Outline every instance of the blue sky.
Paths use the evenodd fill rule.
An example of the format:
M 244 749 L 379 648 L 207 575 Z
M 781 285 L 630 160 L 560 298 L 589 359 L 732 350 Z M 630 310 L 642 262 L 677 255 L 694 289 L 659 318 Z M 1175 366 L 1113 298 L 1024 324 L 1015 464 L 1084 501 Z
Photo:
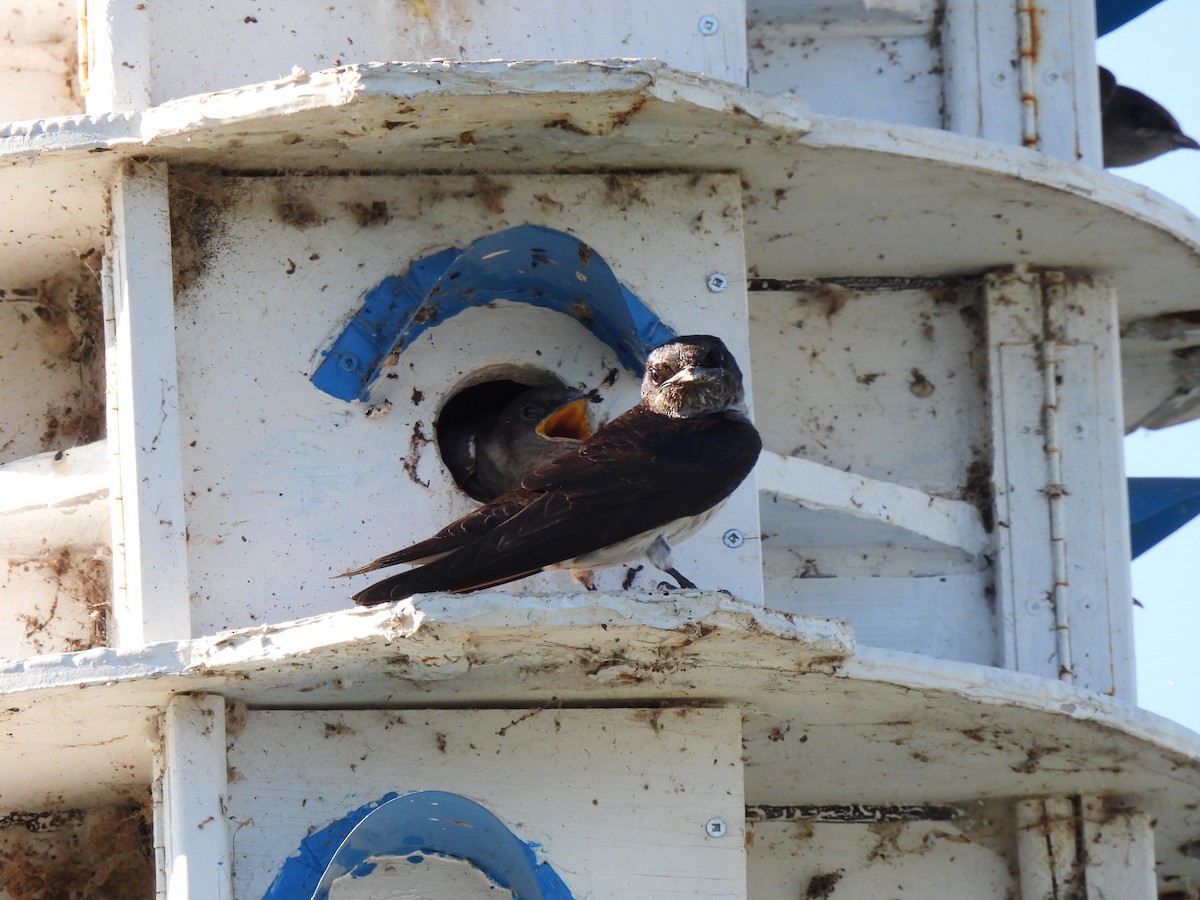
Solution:
M 1200 553 L 1200 520 L 1195 520 L 1133 562 L 1133 593 L 1146 607 L 1135 611 L 1139 704 L 1200 732 L 1200 589 L 1195 562 Z M 1166 0 L 1097 43 L 1098 62 L 1113 71 L 1119 82 L 1142 91 L 1167 107 L 1190 135 L 1200 140 L 1200 67 L 1200 3 L 1195 0 Z M 1200 477 L 1200 422 L 1192 422 L 1159 431 L 1138 431 L 1125 439 L 1126 467 L 1128 475 Z M 1144 184 L 1200 216 L 1200 151 L 1177 151 L 1138 166 L 1113 170 L 1114 174 Z

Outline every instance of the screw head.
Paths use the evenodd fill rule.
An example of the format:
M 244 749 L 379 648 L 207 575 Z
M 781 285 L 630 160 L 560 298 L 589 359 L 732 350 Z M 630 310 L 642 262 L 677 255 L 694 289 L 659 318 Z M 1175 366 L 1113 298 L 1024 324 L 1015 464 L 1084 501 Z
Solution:
M 709 291 L 715 293 L 719 293 L 725 291 L 728 286 L 729 280 L 723 273 L 716 272 L 709 275 L 706 280 L 706 285 Z
M 712 15 L 705 15 L 699 19 L 698 25 L 698 29 L 701 34 L 707 36 L 715 34 L 719 28 L 719 21 L 717 17 Z
M 723 836 L 727 833 L 727 827 L 725 822 L 720 817 L 715 817 L 708 820 L 705 824 L 705 831 L 708 836 L 715 838 L 719 838 Z
M 745 540 L 743 533 L 739 530 L 735 529 L 729 529 L 724 534 L 722 538 L 724 545 L 732 549 L 742 546 Z

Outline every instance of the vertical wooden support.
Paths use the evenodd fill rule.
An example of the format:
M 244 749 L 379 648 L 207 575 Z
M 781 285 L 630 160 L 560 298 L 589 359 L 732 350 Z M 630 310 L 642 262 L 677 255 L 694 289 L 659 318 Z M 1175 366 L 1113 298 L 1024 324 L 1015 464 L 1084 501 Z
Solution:
M 1157 896 L 1153 834 L 1150 818 L 1142 812 L 1108 809 L 1103 798 L 1088 796 L 1040 798 L 1020 801 L 1015 808 L 1018 833 L 1017 849 L 1021 899 L 1026 900 L 1102 900 L 1109 897 L 1124 900 L 1152 900 Z
M 1019 144 L 1021 140 L 1019 64 L 1017 53 L 1018 41 L 1018 23 L 1015 13 L 1015 0 L 946 0 L 943 37 L 945 76 L 944 99 L 947 128 L 958 133 L 1006 144 Z
M 176 695 L 169 701 L 163 721 L 162 791 L 165 897 L 169 900 L 227 900 L 232 897 L 231 838 L 225 813 L 227 782 L 225 703 L 220 695 Z
M 1108 808 L 1102 798 L 1085 796 L 1082 800 L 1082 836 L 1088 861 L 1087 880 L 1089 898 L 1123 898 L 1152 900 L 1158 896 L 1155 869 L 1154 833 L 1150 816 L 1140 811 Z
M 988 276 L 983 290 L 988 323 L 989 381 L 994 440 L 993 469 L 997 528 L 996 588 L 1006 666 L 1065 681 L 1132 701 L 1134 694 L 1127 502 L 1123 469 L 1119 353 L 1115 295 L 1110 287 L 1056 273 L 1017 272 Z
M 109 339 L 109 433 L 112 446 L 115 488 L 113 492 L 114 556 L 124 554 L 114 570 L 123 574 L 123 582 L 114 585 L 114 618 L 117 646 L 136 646 L 156 641 L 185 639 L 191 637 L 181 462 L 167 176 L 165 164 L 148 164 L 121 172 L 112 190 L 111 296 L 106 299 Z
M 1021 900 L 1082 900 L 1086 899 L 1084 862 L 1079 841 L 1076 802 L 1068 797 L 1024 799 L 1016 804 L 1016 822 L 1018 830 L 1017 851 Z
M 87 0 L 86 33 L 83 37 L 87 59 L 86 110 L 91 115 L 122 110 L 142 109 L 152 105 L 150 85 L 151 66 L 150 53 L 150 18 L 143 5 L 125 0 Z
M 1101 166 L 1098 90 L 1094 47 L 1095 13 L 1091 0 L 1072 0 L 1055 4 L 1034 0 L 947 0 L 944 29 L 946 126 L 953 131 L 990 140 L 1029 147 L 1061 159 Z

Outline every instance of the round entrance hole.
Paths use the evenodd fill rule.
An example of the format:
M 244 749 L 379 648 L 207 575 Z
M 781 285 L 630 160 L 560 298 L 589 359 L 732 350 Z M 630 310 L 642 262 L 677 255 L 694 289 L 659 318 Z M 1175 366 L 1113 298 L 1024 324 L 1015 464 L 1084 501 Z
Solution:
M 437 445 L 443 461 L 459 488 L 477 501 L 488 502 L 516 485 L 521 475 L 591 435 L 588 402 L 599 402 L 598 394 L 569 387 L 552 373 L 530 368 L 504 367 L 479 372 L 447 398 L 435 422 Z M 517 467 L 507 458 L 498 472 L 493 453 L 509 453 L 513 440 L 522 443 L 520 461 L 535 460 L 526 467 Z

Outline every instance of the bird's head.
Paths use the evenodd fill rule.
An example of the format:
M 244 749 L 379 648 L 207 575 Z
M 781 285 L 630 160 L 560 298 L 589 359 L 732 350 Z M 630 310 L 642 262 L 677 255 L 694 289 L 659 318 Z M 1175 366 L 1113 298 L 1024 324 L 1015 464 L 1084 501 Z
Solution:
M 593 397 L 577 389 L 561 385 L 550 385 L 530 389 L 517 397 L 507 405 L 500 417 L 499 432 L 513 439 L 520 435 L 536 436 L 553 441 L 581 441 L 592 435 L 588 406 Z
M 655 348 L 648 358 L 642 386 L 641 403 L 656 413 L 678 418 L 693 418 L 734 409 L 741 409 L 744 402 L 744 391 L 741 372 L 731 353 L 719 338 L 707 335 L 689 335 L 675 338 Z

